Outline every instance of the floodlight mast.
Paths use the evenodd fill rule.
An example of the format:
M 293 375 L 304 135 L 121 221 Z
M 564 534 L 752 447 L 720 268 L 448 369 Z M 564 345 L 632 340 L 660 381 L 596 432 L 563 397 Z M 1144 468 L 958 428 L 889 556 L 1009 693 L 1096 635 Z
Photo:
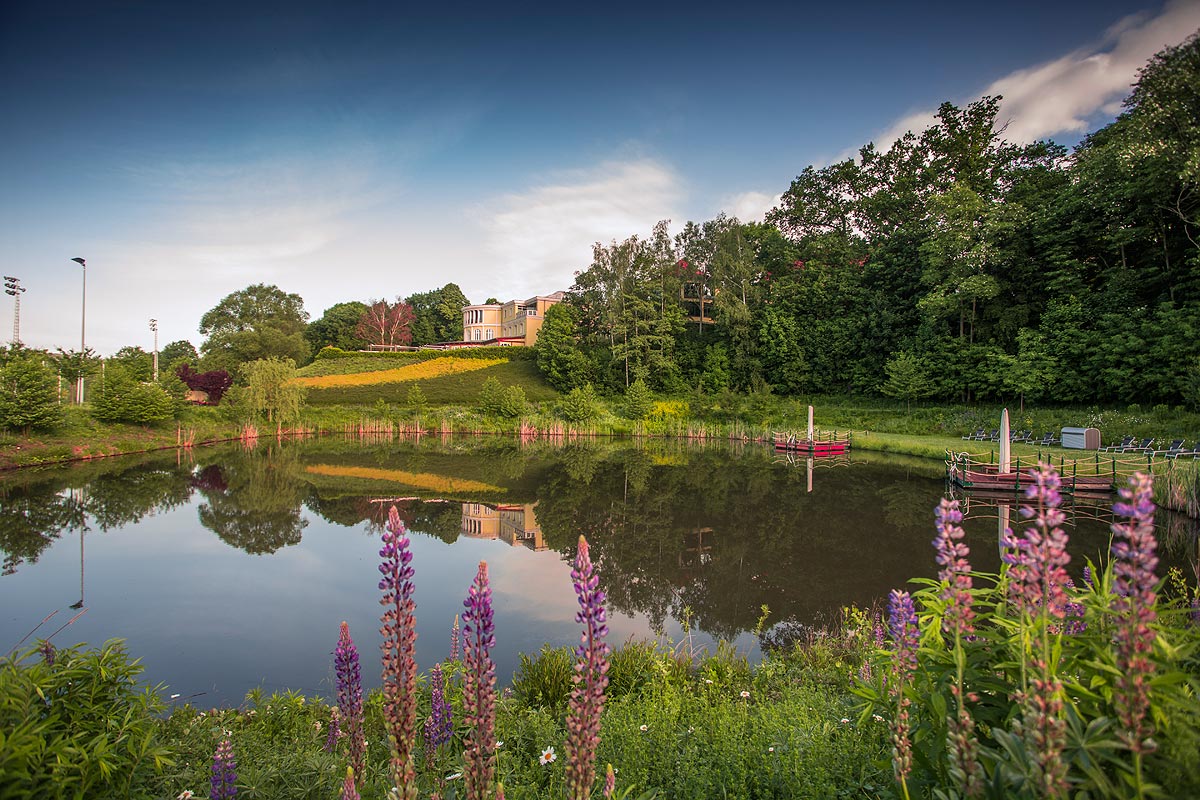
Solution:
M 5 293 L 14 298 L 14 316 L 13 337 L 12 341 L 14 346 L 21 345 L 19 332 L 20 294 L 26 291 L 26 287 L 21 286 L 19 278 L 12 276 L 3 276 L 5 289 Z

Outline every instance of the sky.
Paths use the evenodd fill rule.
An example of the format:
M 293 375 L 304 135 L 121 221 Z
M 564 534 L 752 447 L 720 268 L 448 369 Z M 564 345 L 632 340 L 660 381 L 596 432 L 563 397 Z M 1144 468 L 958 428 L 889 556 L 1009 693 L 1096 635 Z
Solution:
M 851 156 L 868 141 L 885 146 L 906 130 L 923 130 L 938 105 L 1002 93 L 1005 136 L 1018 142 L 1049 138 L 1069 146 L 1114 119 L 1145 61 L 1200 29 L 1200 0 L 1094 0 L 894 3 L 571 3 L 231 2 L 5 0 L 0 12 L 0 272 L 21 278 L 20 336 L 28 347 L 77 349 L 82 339 L 103 356 L 129 345 L 153 349 L 149 319 L 158 319 L 158 346 L 183 338 L 200 346 L 199 318 L 228 294 L 261 282 L 301 295 L 313 320 L 337 302 L 402 297 L 457 282 L 471 301 L 521 299 L 571 287 L 574 272 L 588 268 L 593 245 L 648 234 L 658 219 L 703 221 L 723 212 L 747 221 L 761 218 L 800 171 Z M 12 302 L 0 296 L 0 340 L 11 339 Z M 73 257 L 86 258 L 86 321 L 82 272 Z

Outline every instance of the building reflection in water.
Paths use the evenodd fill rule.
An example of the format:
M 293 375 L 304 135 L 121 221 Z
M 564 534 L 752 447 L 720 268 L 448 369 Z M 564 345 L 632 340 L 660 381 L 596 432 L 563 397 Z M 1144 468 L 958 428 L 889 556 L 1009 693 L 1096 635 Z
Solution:
M 548 549 L 534 511 L 535 504 L 512 505 L 492 505 L 477 503 L 462 503 L 461 533 L 467 537 L 487 540 L 498 539 L 512 546 L 522 546 L 535 551 Z

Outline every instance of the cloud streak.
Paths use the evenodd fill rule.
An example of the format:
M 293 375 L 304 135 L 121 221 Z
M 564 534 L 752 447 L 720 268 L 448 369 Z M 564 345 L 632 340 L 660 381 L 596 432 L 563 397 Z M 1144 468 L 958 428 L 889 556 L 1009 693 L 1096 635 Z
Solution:
M 501 197 L 485 211 L 486 246 L 495 276 L 492 293 L 504 299 L 519 299 L 570 287 L 573 272 L 589 267 L 593 243 L 626 238 L 635 233 L 647 234 L 654 221 L 676 217 L 685 191 L 679 177 L 669 168 L 649 158 L 631 161 L 605 163 L 595 168 L 564 173 L 524 192 Z
M 1004 76 L 986 87 L 980 95 L 1003 95 L 999 116 L 999 124 L 1007 124 L 1003 137 L 1015 143 L 1026 143 L 1064 133 L 1079 134 L 1090 130 L 1098 115 L 1114 116 L 1136 79 L 1138 70 L 1156 53 L 1165 47 L 1178 44 L 1200 27 L 1200 4 L 1187 0 L 1176 0 L 1168 3 L 1156 17 L 1143 14 L 1127 16 L 1112 27 L 1096 46 L 1076 50 L 1057 59 Z M 908 131 L 918 132 L 934 123 L 934 111 L 919 111 L 904 117 L 875 138 L 876 145 L 885 149 Z

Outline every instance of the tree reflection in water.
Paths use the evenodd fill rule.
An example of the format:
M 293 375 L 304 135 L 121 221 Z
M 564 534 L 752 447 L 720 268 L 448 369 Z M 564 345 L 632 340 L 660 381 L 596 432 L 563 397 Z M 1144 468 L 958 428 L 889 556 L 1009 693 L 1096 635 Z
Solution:
M 933 509 L 945 491 L 936 462 L 894 462 L 858 453 L 847 468 L 816 470 L 814 491 L 807 491 L 807 467 L 776 462 L 769 448 L 696 445 L 671 441 L 522 443 L 494 437 L 445 443 L 434 440 L 365 446 L 340 440 L 264 443 L 252 450 L 216 449 L 197 451 L 199 466 L 162 457 L 122 460 L 17 476 L 0 481 L 0 539 L 5 575 L 34 560 L 64 531 L 80 529 L 90 516 L 99 531 L 115 530 L 154 512 L 197 501 L 198 521 L 227 543 L 250 554 L 268 554 L 300 542 L 311 514 L 375 537 L 382 529 L 387 509 L 394 503 L 409 530 L 453 543 L 464 535 L 478 537 L 464 503 L 508 532 L 484 535 L 536 550 L 548 546 L 570 562 L 579 536 L 586 535 L 601 583 L 615 612 L 647 617 L 654 630 L 687 615 L 705 634 L 730 639 L 754 628 L 765 604 L 773 623 L 812 623 L 850 603 L 868 606 L 915 575 L 933 575 Z M 1200 557 L 1195 522 L 1163 513 L 1158 517 L 1166 558 L 1195 570 Z M 983 569 L 997 567 L 995 514 L 967 530 Z M 1080 552 L 1092 556 L 1107 549 L 1107 524 L 1093 520 L 1071 535 Z M 404 485 L 404 475 L 427 487 L 489 485 L 493 496 L 458 496 L 448 489 Z M 345 468 L 346 478 L 329 469 L 305 470 L 314 465 Z

